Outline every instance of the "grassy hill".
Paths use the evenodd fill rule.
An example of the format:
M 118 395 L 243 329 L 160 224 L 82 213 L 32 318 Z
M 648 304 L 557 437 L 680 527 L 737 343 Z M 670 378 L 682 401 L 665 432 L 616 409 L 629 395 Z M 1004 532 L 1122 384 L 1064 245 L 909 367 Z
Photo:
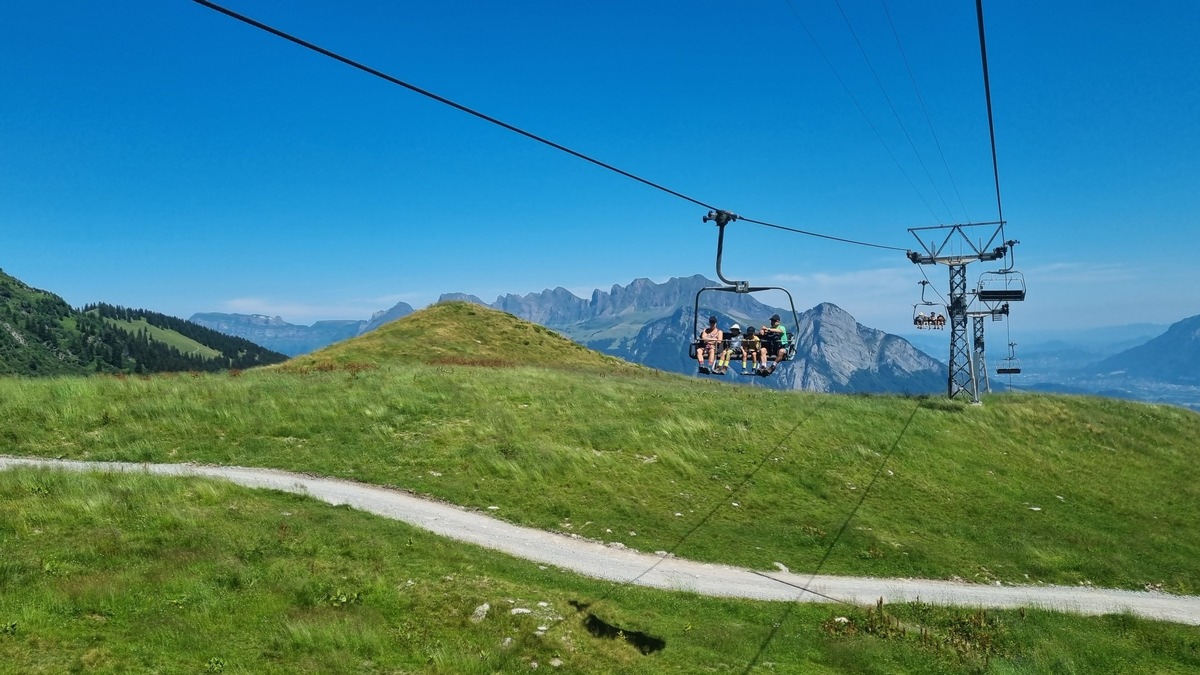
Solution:
M 285 361 L 287 357 L 270 351 L 243 339 L 228 336 L 174 317 L 144 310 L 135 310 L 99 303 L 80 310 L 74 309 L 58 296 L 32 287 L 0 271 L 0 374 L 31 376 L 77 375 L 99 373 L 137 374 L 176 371 L 213 371 L 234 368 L 244 368 Z
M 439 365 L 467 365 L 496 367 L 535 366 L 557 369 L 597 370 L 630 373 L 646 370 L 621 360 L 594 352 L 540 325 L 516 319 L 509 314 L 466 302 L 448 302 L 430 306 L 356 338 L 340 342 L 289 362 L 285 369 L 299 371 L 317 368 L 345 367 L 355 363 L 360 367 L 375 367 L 391 364 L 417 363 Z
M 1199 472 L 1195 460 L 1200 417 L 1183 409 L 1096 398 L 1032 395 L 991 396 L 975 407 L 933 398 L 842 396 L 772 392 L 662 374 L 603 357 L 536 326 L 479 306 L 451 304 L 428 308 L 363 336 L 284 364 L 230 375 L 0 380 L 0 446 L 6 454 L 153 462 L 198 462 L 274 467 L 391 485 L 474 508 L 488 509 L 513 522 L 695 559 L 769 569 L 779 562 L 794 571 L 977 580 L 982 583 L 1060 583 L 1200 593 Z M 1193 629 L 1164 629 L 1165 651 L 1195 667 L 1200 641 Z M 1114 649 L 1127 629 L 1076 618 L 1068 623 Z M 690 600 L 668 596 L 635 610 L 623 601 L 613 610 L 677 615 Z M 863 671 L 834 639 L 830 652 L 812 656 L 832 670 Z M 832 616 L 788 609 L 807 632 Z M 690 629 L 672 620 L 670 638 L 691 644 Z M 460 611 L 451 633 L 469 635 L 472 627 Z M 340 548 L 343 557 L 366 556 L 359 543 Z M 929 671 L 921 665 L 883 666 L 878 671 Z M 891 656 L 894 647 L 869 642 L 863 649 Z M 752 642 L 763 633 L 732 633 Z M 468 565 L 471 579 L 489 578 Z M 371 616 L 388 615 L 371 603 Z

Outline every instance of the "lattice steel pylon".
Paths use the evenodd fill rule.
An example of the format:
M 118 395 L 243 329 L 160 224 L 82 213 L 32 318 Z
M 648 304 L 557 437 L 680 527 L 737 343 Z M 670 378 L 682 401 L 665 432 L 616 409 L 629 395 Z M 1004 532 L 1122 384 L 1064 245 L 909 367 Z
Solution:
M 947 393 L 950 400 L 960 396 L 968 396 L 972 403 L 979 403 L 979 393 L 971 351 L 967 336 L 967 320 L 970 301 L 967 293 L 966 272 L 968 263 L 978 261 L 993 261 L 1004 258 L 1008 252 L 1009 242 L 994 246 L 998 240 L 1003 240 L 1003 221 L 985 223 L 971 223 L 908 229 L 921 245 L 923 252 L 908 251 L 907 256 L 912 263 L 926 265 L 943 264 L 949 267 L 950 294 L 947 309 L 950 327 L 950 342 Z M 966 228 L 973 228 L 994 225 L 994 230 L 985 244 L 975 243 L 967 234 Z M 936 235 L 926 241 L 922 235 Z
M 990 383 L 988 377 L 985 349 L 984 326 L 981 315 L 977 313 L 971 313 L 973 333 L 973 365 L 974 379 L 977 390 L 986 393 L 990 393 Z
M 948 397 L 952 399 L 964 392 L 968 392 L 973 402 L 979 402 L 978 392 L 971 360 L 971 354 L 966 335 L 968 301 L 966 295 L 966 263 L 949 265 L 950 285 L 949 304 L 948 308 L 950 329 L 950 353 L 948 385 Z
M 991 393 L 986 356 L 984 328 L 985 324 L 983 319 L 988 316 L 994 321 L 1000 321 L 1009 315 L 1009 303 L 982 303 L 987 309 L 966 312 L 971 317 L 974 337 L 973 342 L 974 351 L 973 358 L 973 370 L 977 387 L 986 393 Z

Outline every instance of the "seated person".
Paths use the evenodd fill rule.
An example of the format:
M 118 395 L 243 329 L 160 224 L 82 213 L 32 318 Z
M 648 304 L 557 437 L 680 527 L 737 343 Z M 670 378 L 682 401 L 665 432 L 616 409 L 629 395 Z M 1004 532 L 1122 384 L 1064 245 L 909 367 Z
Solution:
M 770 319 L 770 326 L 761 328 L 763 350 L 762 357 L 762 366 L 766 367 L 768 357 L 773 357 L 773 362 L 769 367 L 766 374 L 774 372 L 776 365 L 786 359 L 788 338 L 786 327 L 781 324 L 779 315 L 775 314 Z
M 748 326 L 746 334 L 742 337 L 743 357 L 743 372 L 753 372 L 746 370 L 746 359 L 748 355 L 755 371 L 759 367 L 760 357 L 762 352 L 760 339 L 753 326 Z
M 740 326 L 736 323 L 731 326 L 726 340 L 725 347 L 720 356 L 717 367 L 714 372 L 718 374 L 723 374 L 727 372 L 729 362 L 731 357 L 740 355 L 743 363 L 743 370 L 745 370 L 746 357 L 743 347 L 743 337 L 740 332 Z
M 700 344 L 697 350 L 697 359 L 701 372 L 711 372 L 716 363 L 716 357 L 717 351 L 723 340 L 723 333 L 717 326 L 717 319 L 714 315 L 709 320 L 709 326 L 702 331 L 700 337 Z M 709 362 L 707 369 L 703 366 L 706 354 Z

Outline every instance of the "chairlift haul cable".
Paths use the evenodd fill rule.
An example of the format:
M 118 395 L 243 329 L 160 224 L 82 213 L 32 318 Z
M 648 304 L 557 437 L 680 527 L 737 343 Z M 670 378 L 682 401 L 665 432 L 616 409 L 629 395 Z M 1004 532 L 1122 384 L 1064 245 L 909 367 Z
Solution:
M 993 113 L 990 88 L 990 82 L 985 40 L 984 21 L 982 0 L 976 0 L 977 18 L 982 66 L 982 71 L 988 120 L 992 159 L 998 214 L 998 219 L 1002 224 L 1004 220 L 1001 202 Z
M 738 220 L 767 227 L 809 236 L 852 244 L 889 250 L 902 251 L 907 251 L 908 249 L 866 242 L 844 238 L 791 228 L 743 217 Z
M 349 58 L 207 0 L 192 0 L 203 6 L 327 57 L 384 80 L 530 139 L 691 203 L 713 211 L 720 211 L 717 207 L 617 167 L 613 165 L 481 112 Z M 753 223 L 800 234 L 853 244 L 901 251 L 905 249 L 868 243 L 779 226 L 749 219 L 743 219 Z
M 918 162 L 950 218 L 954 219 L 950 208 L 933 178 L 912 137 L 900 116 L 878 73 L 867 53 L 840 1 L 835 0 L 838 9 L 877 85 Z
M 628 172 L 486 114 L 404 81 L 371 67 L 343 56 L 263 23 L 223 7 L 207 0 L 193 0 L 198 3 L 226 15 L 323 55 L 454 108 L 521 135 L 672 195 L 701 206 L 711 209 L 715 207 L 693 198 Z

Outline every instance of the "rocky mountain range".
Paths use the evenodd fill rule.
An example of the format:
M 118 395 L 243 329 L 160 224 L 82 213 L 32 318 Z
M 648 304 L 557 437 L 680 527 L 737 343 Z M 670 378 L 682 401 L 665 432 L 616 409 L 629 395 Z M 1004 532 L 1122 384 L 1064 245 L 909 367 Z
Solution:
M 475 296 L 459 293 L 444 293 L 437 302 L 465 301 L 500 310 L 552 329 L 592 349 L 636 363 L 672 372 L 696 373 L 696 362 L 688 356 L 690 342 L 700 329 L 694 318 L 719 317 L 721 325 L 764 326 L 772 314 L 780 314 L 797 341 L 796 358 L 768 378 L 729 374 L 725 378 L 756 386 L 829 392 L 880 392 L 935 393 L 945 387 L 945 367 L 904 340 L 857 323 L 849 313 L 827 302 L 801 313 L 762 303 L 752 294 L 708 290 L 700 294 L 700 306 L 695 300 L 701 289 L 723 286 L 700 274 L 659 283 L 643 278 L 605 290 L 596 289 L 588 298 L 581 298 L 562 287 L 524 295 L 506 294 L 489 303 Z M 414 311 L 410 305 L 402 303 L 365 321 L 324 321 L 308 326 L 290 324 L 275 316 L 199 313 L 190 317 L 192 322 L 247 339 L 288 355 L 298 355 L 363 333 Z
M 797 341 L 796 358 L 769 378 L 743 377 L 730 372 L 726 378 L 767 387 L 827 392 L 879 392 L 932 393 L 945 388 L 945 367 L 901 338 L 862 325 L 838 306 L 826 302 L 795 316 L 790 308 L 771 307 L 746 294 L 714 291 L 703 292 L 698 311 L 695 297 L 700 290 L 721 285 L 700 275 L 672 279 L 660 284 L 641 278 L 626 286 L 615 285 L 607 292 L 596 289 L 589 299 L 581 299 L 562 287 L 522 296 L 508 294 L 489 304 L 473 296 L 456 293 L 443 295 L 438 301 L 463 300 L 492 307 L 556 330 L 598 351 L 665 371 L 696 373 L 696 362 L 688 356 L 692 339 L 709 316 L 718 316 L 720 326 L 766 324 L 771 314 L 780 314 Z

